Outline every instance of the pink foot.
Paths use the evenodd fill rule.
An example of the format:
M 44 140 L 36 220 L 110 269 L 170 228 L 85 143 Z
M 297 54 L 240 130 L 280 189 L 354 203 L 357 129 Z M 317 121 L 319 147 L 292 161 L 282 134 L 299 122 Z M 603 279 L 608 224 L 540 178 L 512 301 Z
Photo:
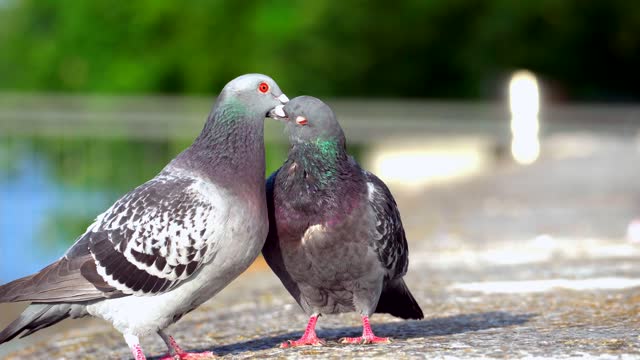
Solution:
M 208 359 L 213 358 L 216 356 L 213 352 L 191 353 L 185 351 L 180 347 L 172 336 L 166 335 L 162 330 L 159 334 L 167 344 L 167 346 L 177 355 L 171 355 L 170 353 L 160 359 L 163 360 L 184 360 L 195 359 Z
M 289 340 L 280 344 L 280 348 L 288 348 L 302 346 L 309 346 L 307 345 L 316 346 L 321 346 L 325 344 L 324 340 L 317 337 L 315 330 L 317 320 L 320 315 L 319 314 L 315 314 L 310 317 L 308 324 L 302 337 L 298 340 Z
M 371 328 L 368 316 L 362 316 L 363 330 L 363 335 L 360 337 L 349 337 L 341 338 L 338 342 L 345 344 L 362 344 L 385 343 L 391 343 L 391 338 L 383 338 L 375 336 Z
M 374 335 L 375 336 L 365 337 L 364 336 L 358 337 L 345 337 L 340 339 L 339 342 L 345 344 L 366 344 L 383 343 L 387 344 L 392 342 L 390 338 L 386 337 L 378 337 Z
M 212 352 L 192 353 L 184 352 L 179 353 L 179 354 L 171 356 L 172 355 L 167 355 L 161 358 L 161 360 L 187 360 L 206 359 L 210 359 L 215 357 L 216 355 Z
M 305 338 L 304 336 L 297 340 L 288 340 L 280 344 L 280 348 L 289 348 L 303 346 L 321 346 L 327 344 L 324 340 L 317 337 L 318 336 L 308 337 Z

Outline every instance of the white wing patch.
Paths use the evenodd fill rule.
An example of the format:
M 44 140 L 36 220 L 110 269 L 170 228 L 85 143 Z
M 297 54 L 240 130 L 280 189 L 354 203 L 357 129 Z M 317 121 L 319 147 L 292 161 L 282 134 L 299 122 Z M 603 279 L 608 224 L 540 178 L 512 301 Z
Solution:
M 368 196 L 369 201 L 373 201 L 376 191 L 375 185 L 373 183 L 369 182 L 367 182 Z
M 310 240 L 310 238 L 316 235 L 320 234 L 326 231 L 326 227 L 322 224 L 316 224 L 307 228 L 307 229 L 303 235 L 301 241 L 303 245 Z
M 376 185 L 371 182 L 367 182 L 368 195 L 368 199 L 371 204 L 375 201 L 375 197 L 378 195 L 379 197 L 379 193 L 377 190 Z M 381 220 L 376 215 L 376 227 L 381 225 Z

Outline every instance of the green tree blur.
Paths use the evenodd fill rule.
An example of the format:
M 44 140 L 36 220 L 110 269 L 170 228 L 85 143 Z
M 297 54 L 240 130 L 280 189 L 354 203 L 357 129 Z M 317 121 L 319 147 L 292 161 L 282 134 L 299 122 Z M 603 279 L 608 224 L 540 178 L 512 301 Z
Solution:
M 404 97 L 485 98 L 499 97 L 504 78 L 514 68 L 528 68 L 543 76 L 551 86 L 553 97 L 575 100 L 640 100 L 638 60 L 640 56 L 640 3 L 626 0 L 504 0 L 320 1 L 176 1 L 146 0 L 115 3 L 111 1 L 0 0 L 0 89 L 20 90 L 115 93 L 217 93 L 223 84 L 240 73 L 261 72 L 272 75 L 291 95 Z

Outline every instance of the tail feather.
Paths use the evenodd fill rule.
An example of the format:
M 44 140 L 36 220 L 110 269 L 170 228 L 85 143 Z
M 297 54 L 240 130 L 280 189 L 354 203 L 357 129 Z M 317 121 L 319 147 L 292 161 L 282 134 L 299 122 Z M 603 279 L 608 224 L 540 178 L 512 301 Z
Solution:
M 394 316 L 406 319 L 423 319 L 424 317 L 422 310 L 407 287 L 403 279 L 397 279 L 387 283 L 381 294 L 375 313 L 388 313 Z
M 24 337 L 29 335 L 37 331 L 55 324 L 69 317 L 72 309 L 71 304 L 30 304 L 20 316 L 0 332 L 0 344 L 4 343 L 11 340 L 17 336 Z
M 0 286 L 0 303 L 11 302 L 16 301 L 15 298 L 16 298 L 14 294 L 16 293 L 18 289 L 24 288 L 25 282 L 29 276 L 24 278 L 18 279 L 6 284 Z

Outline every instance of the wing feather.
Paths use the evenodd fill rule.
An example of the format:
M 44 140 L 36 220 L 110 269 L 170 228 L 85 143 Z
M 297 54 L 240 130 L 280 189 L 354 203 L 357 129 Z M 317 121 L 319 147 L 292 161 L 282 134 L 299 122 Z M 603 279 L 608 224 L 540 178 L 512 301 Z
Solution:
M 378 236 L 372 240 L 372 244 L 377 254 L 380 261 L 387 270 L 390 278 L 395 278 L 403 276 L 407 272 L 408 264 L 408 246 L 405 233 L 397 206 L 396 202 L 386 184 L 372 173 L 365 171 L 365 176 L 367 180 L 369 201 L 376 217 L 376 232 Z

